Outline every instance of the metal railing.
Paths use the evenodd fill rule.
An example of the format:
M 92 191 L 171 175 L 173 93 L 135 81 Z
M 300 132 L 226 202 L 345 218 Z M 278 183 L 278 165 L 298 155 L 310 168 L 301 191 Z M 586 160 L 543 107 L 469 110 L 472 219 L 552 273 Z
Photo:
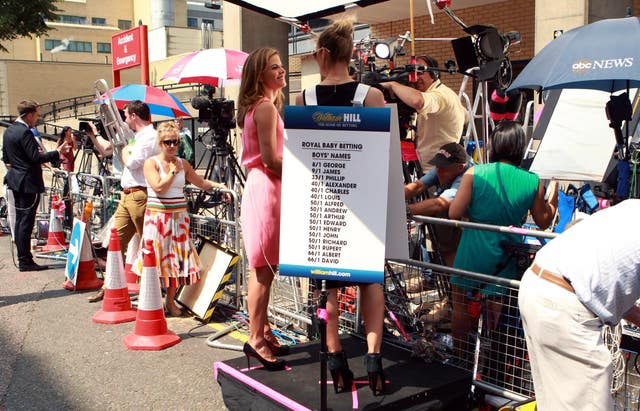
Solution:
M 87 116 L 94 116 L 98 114 L 98 106 L 95 101 L 95 95 L 82 95 L 44 103 L 40 107 L 40 112 L 42 121 L 57 121 L 65 119 Z M 156 86 L 166 91 L 192 91 L 197 92 L 200 86 L 192 84 L 172 84 L 168 85 Z
M 96 109 L 95 96 L 91 95 L 84 95 L 82 96 L 72 97 L 42 104 L 40 107 L 40 113 L 43 121 L 56 121 L 69 118 L 76 118 L 80 116 L 84 116 L 97 113 Z M 83 110 L 81 109 L 90 107 L 90 110 Z
M 439 361 L 467 370 L 472 374 L 474 389 L 515 401 L 522 401 L 535 395 L 517 298 L 521 282 L 410 259 L 388 260 L 385 272 L 384 288 L 386 309 L 385 328 L 385 339 L 410 351 L 412 355 L 430 361 Z M 241 255 L 241 262 L 236 265 L 235 281 L 224 290 L 228 301 L 237 308 L 246 307 L 245 301 L 247 278 L 239 218 L 239 199 L 234 191 L 225 190 L 232 195 L 232 202 L 217 205 L 219 211 L 203 215 L 191 215 L 191 236 L 203 235 Z M 276 276 L 273 285 L 269 310 L 270 317 L 280 325 L 292 326 L 311 339 L 317 337 L 313 319 L 317 302 L 313 283 L 307 278 Z M 634 353 L 625 353 L 626 368 L 623 387 L 615 395 L 615 410 L 635 410 L 640 406 L 640 389 L 639 356 Z M 79 201 L 94 200 L 103 209 L 93 208 L 100 216 L 96 225 L 106 222 L 108 210 L 117 200 L 108 203 L 105 198 L 119 196 L 118 178 L 72 173 L 65 178 L 88 179 L 99 181 L 104 193 L 101 198 L 90 191 L 97 186 L 88 184 L 77 192 Z M 362 333 L 362 327 L 357 287 L 346 287 L 339 290 L 340 315 L 340 328 L 343 332 Z M 544 239 L 556 237 L 555 233 L 512 227 L 504 227 L 419 216 L 412 219 L 421 224 L 437 224 L 494 231 Z M 65 172 L 56 172 L 47 195 L 60 192 Z M 409 293 L 410 285 L 425 279 L 430 280 L 421 288 Z M 42 202 L 46 207 L 50 202 L 46 200 Z

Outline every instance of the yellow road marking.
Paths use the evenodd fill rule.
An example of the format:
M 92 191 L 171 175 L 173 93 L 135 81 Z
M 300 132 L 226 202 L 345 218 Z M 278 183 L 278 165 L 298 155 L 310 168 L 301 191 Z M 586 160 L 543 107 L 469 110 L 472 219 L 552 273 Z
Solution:
M 235 330 L 225 335 L 230 336 L 232 336 L 231 337 L 244 343 L 248 341 L 248 335 L 239 331 Z M 231 324 L 221 323 L 208 323 L 207 325 L 217 331 L 220 331 L 228 327 Z

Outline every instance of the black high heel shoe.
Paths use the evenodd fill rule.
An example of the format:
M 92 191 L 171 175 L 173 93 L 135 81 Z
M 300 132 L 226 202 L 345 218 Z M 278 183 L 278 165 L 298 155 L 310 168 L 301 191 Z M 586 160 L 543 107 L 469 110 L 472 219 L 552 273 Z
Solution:
M 262 357 L 248 342 L 243 345 L 243 351 L 247 358 L 247 368 L 250 369 L 250 357 L 254 357 L 263 365 L 266 370 L 271 371 L 276 371 L 284 369 L 286 365 L 285 361 L 281 359 L 277 359 L 273 361 L 269 361 Z
M 289 354 L 290 352 L 290 347 L 286 345 L 275 344 L 265 338 L 267 345 L 274 356 L 285 356 Z
M 351 391 L 353 379 L 353 372 L 349 369 L 346 355 L 343 350 L 339 352 L 331 353 L 332 352 L 327 353 L 328 365 L 333 381 L 333 385 L 335 393 L 338 393 L 347 391 Z
M 367 371 L 368 376 L 369 386 L 375 397 L 376 396 L 384 394 L 386 382 L 382 366 L 382 358 L 381 354 L 377 353 L 375 354 L 367 354 L 365 358 L 365 363 Z

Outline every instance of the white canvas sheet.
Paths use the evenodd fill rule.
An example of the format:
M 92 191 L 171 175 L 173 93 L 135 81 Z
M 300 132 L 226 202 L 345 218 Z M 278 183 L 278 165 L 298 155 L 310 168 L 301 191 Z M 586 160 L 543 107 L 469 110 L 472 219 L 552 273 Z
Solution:
M 253 0 L 247 0 L 242 2 L 244 3 L 265 9 L 277 14 L 283 17 L 292 18 L 332 8 L 338 6 L 342 6 L 353 3 L 357 4 L 358 0 L 315 0 L 310 2 L 294 1 Z
M 565 180 L 592 181 L 602 181 L 613 152 L 615 145 L 614 131 L 609 126 L 609 122 L 606 116 L 605 106 L 611 94 L 597 90 L 564 89 L 561 94 L 545 132 L 530 170 L 537 173 L 543 179 L 555 178 Z

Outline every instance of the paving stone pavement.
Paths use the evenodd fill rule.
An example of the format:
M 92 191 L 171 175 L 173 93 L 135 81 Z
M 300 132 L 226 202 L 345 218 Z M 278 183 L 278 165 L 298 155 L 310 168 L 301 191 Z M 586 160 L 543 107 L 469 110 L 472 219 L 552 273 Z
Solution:
M 5 235 L 0 237 L 0 410 L 89 410 L 106 409 L 129 410 L 138 409 L 161 410 L 226 410 L 220 389 L 214 378 L 213 362 L 241 356 L 239 352 L 212 348 L 206 345 L 206 338 L 216 331 L 215 324 L 205 325 L 191 318 L 168 318 L 168 326 L 183 339 L 179 344 L 161 351 L 129 351 L 121 341 L 124 336 L 132 332 L 134 323 L 109 325 L 93 323 L 90 318 L 101 308 L 100 303 L 89 304 L 86 297 L 93 292 L 69 292 L 61 287 L 64 277 L 63 262 L 50 262 L 61 267 L 39 272 L 19 272 L 13 262 L 9 237 Z M 238 340 L 228 336 L 219 341 L 230 344 L 241 344 Z M 37 259 L 38 264 L 48 264 L 47 260 Z

